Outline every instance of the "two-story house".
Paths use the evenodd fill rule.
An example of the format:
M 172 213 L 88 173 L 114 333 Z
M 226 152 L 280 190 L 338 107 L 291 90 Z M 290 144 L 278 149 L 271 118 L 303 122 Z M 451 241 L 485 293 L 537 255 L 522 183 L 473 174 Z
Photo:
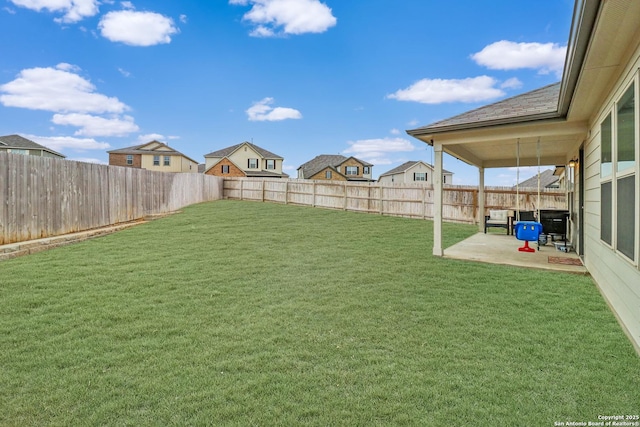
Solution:
M 372 176 L 372 164 L 358 159 L 354 157 L 347 157 L 340 155 L 320 155 L 301 165 L 297 170 L 299 179 L 322 180 L 353 181 L 373 181 Z
M 219 150 L 210 153 L 205 155 L 205 174 L 210 175 L 229 177 L 258 177 L 281 178 L 287 178 L 290 176 L 282 171 L 284 158 L 280 156 L 246 141 L 245 142 Z
M 433 184 L 433 179 L 434 167 L 431 165 L 422 161 L 407 161 L 399 166 L 388 171 L 380 175 L 378 181 L 385 184 L 396 183 L 416 183 Z M 453 184 L 453 173 L 443 169 L 443 184 Z
M 5 151 L 10 153 L 46 157 L 61 158 L 65 158 L 65 156 L 19 135 L 14 134 L 12 135 L 0 136 L 0 151 Z
M 109 157 L 109 165 L 139 168 L 155 171 L 197 173 L 199 163 L 178 151 L 159 141 L 154 140 L 145 144 L 108 151 Z

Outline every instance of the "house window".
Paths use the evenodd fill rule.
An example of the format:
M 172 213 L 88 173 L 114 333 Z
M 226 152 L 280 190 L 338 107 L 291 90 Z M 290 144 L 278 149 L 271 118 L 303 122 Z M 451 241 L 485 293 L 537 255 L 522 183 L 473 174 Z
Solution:
M 423 172 L 417 172 L 415 173 L 414 174 L 414 181 L 426 181 L 427 179 L 427 174 Z
M 275 160 L 273 159 L 267 159 L 266 162 L 266 169 L 269 170 L 274 170 L 275 168 Z
M 601 216 L 600 220 L 601 230 L 601 240 L 631 260 L 635 262 L 636 231 L 635 227 L 637 211 L 636 202 L 636 146 L 637 112 L 635 90 L 635 84 L 631 84 L 615 105 L 614 111 L 607 116 L 601 124 L 601 198 Z
M 636 130 L 635 85 L 632 84 L 627 90 L 618 103 L 617 109 L 616 134 L 617 155 L 616 160 L 617 183 L 616 196 L 617 200 L 616 219 L 616 248 L 630 259 L 635 261 L 635 219 L 636 213 L 635 184 Z
M 224 174 L 229 174 L 229 165 L 221 165 L 221 172 Z
M 126 155 L 126 164 L 129 165 L 133 165 L 133 155 Z
M 158 155 L 154 155 L 153 158 L 153 165 L 155 166 L 159 166 L 160 164 L 160 156 Z
M 258 159 L 254 158 L 249 158 L 248 161 L 248 168 L 251 169 L 257 169 L 258 167 Z
M 325 178 L 328 179 L 332 179 L 332 172 L 331 170 L 327 170 L 325 173 Z
M 368 166 L 364 166 L 363 169 L 363 174 L 366 175 L 370 174 L 371 173 L 370 171 L 370 167 Z
M 345 174 L 348 175 L 358 175 L 359 173 L 359 167 L 357 166 L 346 166 L 345 169 Z
M 10 153 L 17 154 L 28 155 L 29 154 L 29 150 L 23 149 L 17 149 L 13 148 L 15 149 L 8 149 L 7 151 Z
M 170 166 L 170 156 L 164 156 L 164 166 Z

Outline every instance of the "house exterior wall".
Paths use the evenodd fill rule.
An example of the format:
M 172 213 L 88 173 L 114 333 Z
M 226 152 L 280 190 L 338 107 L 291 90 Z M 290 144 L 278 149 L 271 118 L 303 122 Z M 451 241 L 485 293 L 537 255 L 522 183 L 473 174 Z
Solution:
M 183 172 L 182 167 L 182 156 L 173 156 L 169 155 L 170 159 L 170 165 L 165 167 L 164 163 L 164 159 L 165 155 L 160 150 L 154 154 L 148 154 L 141 155 L 141 168 L 153 171 L 170 172 Z M 155 155 L 160 156 L 160 165 L 156 167 L 153 163 L 153 159 Z M 196 167 L 196 173 L 197 171 L 197 165 Z
M 227 177 L 245 177 L 246 175 L 244 171 L 239 168 L 232 162 L 228 159 L 224 158 L 216 164 L 212 165 L 212 167 L 205 169 L 205 174 L 209 175 Z M 229 166 L 229 173 L 222 173 L 222 166 Z
M 32 156 L 37 156 L 53 158 L 65 158 L 60 156 L 59 156 L 44 150 L 40 149 L 28 149 L 12 148 L 0 147 L 0 151 L 6 151 L 10 153 L 24 154 Z
M 379 182 L 388 184 L 395 183 L 422 183 L 432 185 L 433 183 L 433 168 L 424 163 L 420 162 L 410 167 L 403 172 L 382 176 L 379 178 Z M 414 181 L 414 173 L 426 173 L 426 181 Z M 444 173 L 443 175 L 445 178 L 443 182 L 445 184 L 452 184 L 452 173 Z
M 135 168 L 141 168 L 141 155 L 137 154 L 138 155 L 133 155 L 133 165 L 128 165 L 126 161 L 127 155 L 125 154 L 113 153 L 109 153 L 109 165 L 118 166 L 130 167 Z
M 399 174 L 394 174 L 381 176 L 379 177 L 378 182 L 382 184 L 390 184 L 398 182 L 402 182 L 404 179 L 404 174 L 402 173 L 397 173 Z
M 315 180 L 320 180 L 343 181 L 347 181 L 347 178 L 329 167 L 327 167 L 314 175 L 308 178 L 308 179 Z M 326 178 L 326 171 L 330 171 L 332 172 L 330 180 Z
M 600 109 L 589 124 L 590 132 L 584 147 L 584 167 L 585 173 L 583 178 L 585 187 L 584 222 L 585 247 L 584 262 L 590 273 L 637 347 L 640 348 L 640 270 L 638 266 L 640 233 L 638 225 L 638 216 L 640 216 L 639 193 L 640 160 L 638 95 L 640 80 L 640 48 L 637 47 L 628 66 L 615 83 Z M 635 118 L 636 122 L 635 135 L 635 257 L 632 261 L 615 249 L 616 230 L 614 226 L 612 239 L 614 244 L 611 246 L 601 240 L 601 217 L 602 199 L 600 174 L 602 137 L 600 125 L 610 112 L 615 110 L 615 104 L 632 82 L 635 82 Z M 616 223 L 615 203 L 613 203 L 612 223 Z M 577 210 L 577 204 L 574 204 L 573 216 Z M 617 191 L 614 183 L 612 193 Z
M 338 167 L 338 171 L 342 174 L 346 175 L 346 167 L 351 166 L 355 166 L 359 168 L 357 175 L 347 175 L 347 178 L 366 178 L 371 179 L 371 166 L 369 174 L 363 174 L 364 168 L 363 164 L 352 158 L 349 158 Z
M 197 163 L 190 160 L 185 157 L 180 157 L 181 163 L 181 172 L 188 173 L 197 173 L 198 171 L 198 165 Z
M 236 165 L 248 171 L 255 171 L 266 170 L 266 166 L 265 161 L 263 156 L 249 146 L 248 145 L 244 145 L 231 154 L 228 159 L 232 160 Z M 271 172 L 282 174 L 282 160 L 278 159 L 276 162 L 276 168 L 273 170 L 268 170 Z M 258 159 L 258 168 L 248 169 L 248 160 L 251 158 Z
M 266 159 L 260 154 L 248 145 L 244 145 L 239 148 L 228 156 L 231 161 L 244 170 L 251 171 L 257 171 L 266 170 Z M 223 157 L 207 157 L 205 160 L 205 170 L 209 169 L 220 161 Z M 275 159 L 275 169 L 269 169 L 268 172 L 273 172 L 282 175 L 283 159 Z M 258 168 L 248 169 L 248 160 L 251 158 L 258 159 Z

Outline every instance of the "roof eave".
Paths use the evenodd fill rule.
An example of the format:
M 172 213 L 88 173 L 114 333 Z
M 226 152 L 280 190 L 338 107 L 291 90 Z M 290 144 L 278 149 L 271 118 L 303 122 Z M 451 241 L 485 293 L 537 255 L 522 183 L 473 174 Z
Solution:
M 558 112 L 549 112 L 540 114 L 525 116 L 498 119 L 479 122 L 464 123 L 434 128 L 429 128 L 427 127 L 407 130 L 406 133 L 419 139 L 423 140 L 435 135 L 440 134 L 465 130 L 479 129 L 487 127 L 494 127 L 503 125 L 507 125 L 540 121 L 544 121 L 563 118 Z M 431 145 L 431 141 L 424 141 L 426 142 Z
M 558 113 L 563 117 L 567 116 L 584 62 L 594 26 L 596 21 L 601 4 L 601 0 L 575 0 L 574 14 L 572 20 L 571 28 L 565 61 L 558 105 Z

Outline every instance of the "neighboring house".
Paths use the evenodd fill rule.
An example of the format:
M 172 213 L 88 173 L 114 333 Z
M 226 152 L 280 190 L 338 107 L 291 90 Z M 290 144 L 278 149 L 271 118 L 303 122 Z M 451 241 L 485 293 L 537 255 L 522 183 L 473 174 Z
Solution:
M 129 147 L 108 151 L 109 157 L 109 165 L 139 168 L 155 171 L 170 172 L 198 173 L 198 162 L 192 159 L 163 143 L 155 140 L 145 144 Z
M 405 183 L 422 182 L 426 184 L 433 184 L 433 166 L 422 161 L 407 161 L 399 166 L 384 173 L 379 176 L 378 181 L 385 184 L 392 183 Z M 453 173 L 445 170 L 443 170 L 443 184 L 453 184 Z
M 366 182 L 373 181 L 372 176 L 372 169 L 373 165 L 353 157 L 347 157 L 340 155 L 320 155 L 298 167 L 298 179 L 323 180 L 352 181 L 362 181 Z
M 0 151 L 5 151 L 10 153 L 37 156 L 59 158 L 64 158 L 67 157 L 55 151 L 34 142 L 21 136 L 13 134 L 13 135 L 0 136 Z
M 640 0 L 576 0 L 564 71 L 561 82 L 423 127 L 406 131 L 411 135 L 434 147 L 436 177 L 442 169 L 443 151 L 479 168 L 480 187 L 478 216 L 484 215 L 484 172 L 486 168 L 516 166 L 516 152 L 521 153 L 519 164 L 533 166 L 540 164 L 566 165 L 567 184 L 571 240 L 584 264 L 640 353 L 640 28 Z M 443 184 L 437 180 L 434 184 L 434 255 L 443 256 L 442 240 Z
M 552 189 L 556 189 L 560 188 L 560 181 L 559 183 L 560 176 L 556 175 L 555 170 L 551 169 L 547 169 L 540 172 L 540 176 L 539 181 L 541 190 L 545 188 Z M 538 173 L 532 177 L 526 180 L 519 183 L 516 187 L 529 189 L 533 188 L 538 189 Z M 515 190 L 516 186 L 513 187 Z
M 256 177 L 279 178 L 287 178 L 290 176 L 282 171 L 284 158 L 249 142 L 244 142 L 205 155 L 205 174 L 218 176 L 235 177 Z

